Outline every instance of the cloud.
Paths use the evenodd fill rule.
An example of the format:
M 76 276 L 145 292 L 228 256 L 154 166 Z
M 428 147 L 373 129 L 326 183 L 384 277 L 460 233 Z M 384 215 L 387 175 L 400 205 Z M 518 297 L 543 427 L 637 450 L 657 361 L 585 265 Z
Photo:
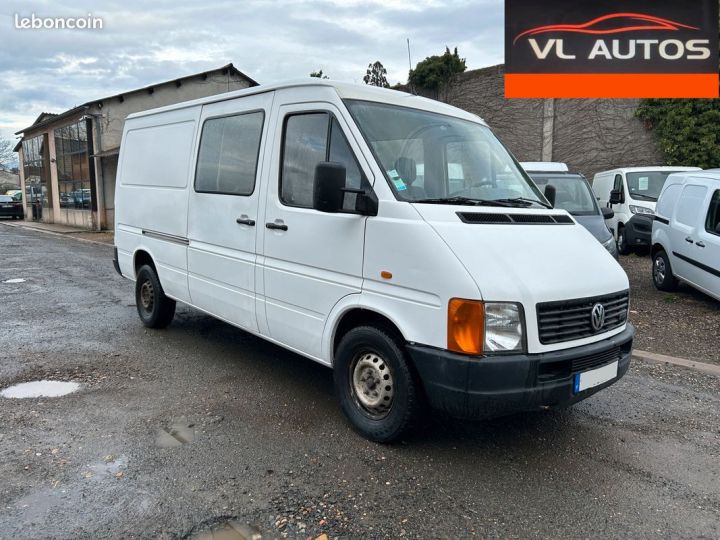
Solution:
M 503 61 L 503 3 L 499 0 L 457 1 L 423 0 L 255 0 L 235 1 L 156 0 L 153 4 L 137 0 L 96 2 L 88 9 L 75 9 L 66 3 L 10 0 L 0 14 L 0 35 L 7 46 L 0 48 L 0 135 L 7 136 L 31 123 L 41 111 L 60 112 L 84 102 L 220 66 L 230 62 L 261 84 L 305 76 L 320 68 L 333 79 L 361 83 L 368 63 L 379 60 L 387 67 L 390 83 L 406 82 L 408 69 L 406 38 L 410 38 L 412 63 L 456 45 L 471 69 Z M 15 30 L 15 14 L 21 17 L 33 14 L 40 17 L 103 17 L 102 30 Z

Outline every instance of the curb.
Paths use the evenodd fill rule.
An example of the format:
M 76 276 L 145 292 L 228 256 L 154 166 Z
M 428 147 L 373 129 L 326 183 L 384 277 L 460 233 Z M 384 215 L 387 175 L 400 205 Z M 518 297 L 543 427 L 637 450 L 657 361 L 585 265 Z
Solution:
M 15 228 L 21 228 L 30 231 L 36 231 L 45 234 L 52 235 L 64 238 L 70 238 L 77 241 L 109 247 L 113 247 L 113 244 L 87 239 L 75 237 L 73 233 L 60 233 L 35 227 L 31 227 L 18 223 L 11 223 L 0 221 L 0 224 L 3 225 Z
M 675 357 L 639 350 L 633 350 L 632 357 L 641 360 L 661 364 L 669 364 L 686 368 L 706 373 L 720 377 L 720 365 L 711 364 Z

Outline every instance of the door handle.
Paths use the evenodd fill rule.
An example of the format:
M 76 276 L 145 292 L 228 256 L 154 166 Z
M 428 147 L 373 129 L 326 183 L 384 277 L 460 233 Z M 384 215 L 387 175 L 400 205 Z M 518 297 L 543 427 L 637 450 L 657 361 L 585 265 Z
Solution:
M 242 215 L 241 217 L 236 219 L 236 223 L 243 225 L 251 226 L 255 226 L 255 220 L 251 219 L 247 216 L 246 215 Z
M 705 246 L 705 244 L 701 241 L 697 242 L 696 241 L 696 245 L 699 247 L 704 248 Z
M 268 222 L 267 224 L 266 222 L 266 228 L 273 230 L 279 230 L 286 231 L 288 230 L 288 226 L 283 223 L 272 222 Z
M 690 237 L 687 237 L 686 236 L 685 241 L 692 244 L 693 242 L 694 244 L 694 240 Z

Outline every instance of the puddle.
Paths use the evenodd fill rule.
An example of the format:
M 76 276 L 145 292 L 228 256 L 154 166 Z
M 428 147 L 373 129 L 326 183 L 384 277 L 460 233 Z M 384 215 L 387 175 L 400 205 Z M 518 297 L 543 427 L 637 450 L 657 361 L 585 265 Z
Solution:
M 157 446 L 164 448 L 173 448 L 178 447 L 193 441 L 195 436 L 194 424 L 177 423 L 165 428 L 160 429 L 157 434 L 156 441 Z
M 0 396 L 7 398 L 27 398 L 50 397 L 58 397 L 66 395 L 76 391 L 80 388 L 80 384 L 73 382 L 52 381 L 48 380 L 42 380 L 40 381 L 34 381 L 18 384 L 4 389 L 0 392 Z
M 84 478 L 88 479 L 92 478 L 96 479 L 100 479 L 108 477 L 121 478 L 124 476 L 124 471 L 127 467 L 128 463 L 128 458 L 124 455 L 114 456 L 116 455 L 106 455 L 102 462 L 88 465 L 86 470 L 81 474 Z
M 3 283 L 12 284 L 18 283 L 22 283 L 26 281 L 25 279 L 21 278 L 11 278 L 13 279 L 4 280 Z
M 255 527 L 248 524 L 244 524 L 234 520 L 229 520 L 214 526 L 208 531 L 203 532 L 194 537 L 197 540 L 262 540 L 262 533 Z

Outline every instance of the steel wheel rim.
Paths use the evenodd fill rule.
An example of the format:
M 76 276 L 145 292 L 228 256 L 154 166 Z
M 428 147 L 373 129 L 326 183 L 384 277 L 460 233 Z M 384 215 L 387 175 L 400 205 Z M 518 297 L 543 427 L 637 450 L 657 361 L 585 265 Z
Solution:
M 153 286 L 150 280 L 145 280 L 142 284 L 140 288 L 140 298 L 141 304 L 143 308 L 146 312 L 152 312 L 154 305 L 155 295 Z
M 382 357 L 376 353 L 367 351 L 357 354 L 350 371 L 350 380 L 353 398 L 357 406 L 368 416 L 374 419 L 380 419 L 386 417 L 389 413 L 394 400 L 395 387 L 392 373 L 389 367 Z
M 661 257 L 656 257 L 654 265 L 654 275 L 656 283 L 660 284 L 665 281 L 666 271 L 666 267 L 664 259 Z

